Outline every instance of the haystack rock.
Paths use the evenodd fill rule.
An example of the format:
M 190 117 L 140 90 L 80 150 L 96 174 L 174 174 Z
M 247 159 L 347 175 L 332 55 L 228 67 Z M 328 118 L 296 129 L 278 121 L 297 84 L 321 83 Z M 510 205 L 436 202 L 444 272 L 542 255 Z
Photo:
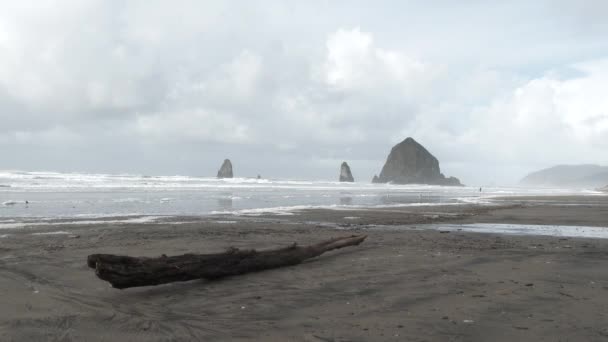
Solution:
M 354 182 L 354 179 L 349 166 L 346 161 L 341 164 L 341 169 L 339 179 L 340 182 Z
M 233 169 L 231 161 L 229 159 L 225 159 L 222 165 L 217 174 L 217 178 L 233 178 Z
M 372 183 L 380 183 L 379 178 L 377 175 L 374 175 L 372 181 Z
M 462 185 L 458 179 L 454 177 L 447 178 L 441 173 L 438 160 L 420 144 L 410 137 L 393 147 L 381 172 L 377 179 L 377 183 L 416 184 L 445 185 L 452 186 L 460 186 Z

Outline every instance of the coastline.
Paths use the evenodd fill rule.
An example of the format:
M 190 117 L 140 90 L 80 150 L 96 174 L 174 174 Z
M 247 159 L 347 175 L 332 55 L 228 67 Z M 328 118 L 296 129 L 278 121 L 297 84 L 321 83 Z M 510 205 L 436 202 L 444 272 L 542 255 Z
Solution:
M 496 199 L 495 205 L 430 206 L 351 210 L 306 210 L 287 215 L 181 217 L 172 222 L 71 224 L 2 230 L 0 240 L 0 338 L 4 341 L 72 340 L 159 341 L 174 340 L 355 341 L 452 340 L 456 341 L 563 340 L 594 340 L 608 337 L 605 323 L 608 312 L 608 276 L 604 269 L 608 256 L 608 239 L 508 235 L 425 229 L 429 225 L 486 223 L 560 225 L 608 227 L 608 196 L 555 196 Z M 111 253 L 144 256 L 218 252 L 229 246 L 264 249 L 294 243 L 309 244 L 331 237 L 356 233 L 369 234 L 368 239 L 360 246 L 331 253 L 297 266 L 246 275 L 215 282 L 196 281 L 124 290 L 112 289 L 86 267 L 86 255 L 94 253 Z

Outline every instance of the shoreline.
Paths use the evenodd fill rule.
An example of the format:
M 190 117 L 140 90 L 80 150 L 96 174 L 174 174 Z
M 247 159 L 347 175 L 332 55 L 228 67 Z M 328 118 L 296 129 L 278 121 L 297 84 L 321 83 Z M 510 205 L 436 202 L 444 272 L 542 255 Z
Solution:
M 488 223 L 566 225 L 605 227 L 608 216 L 608 197 L 591 202 L 569 196 L 548 204 L 528 198 L 492 206 L 471 205 L 393 208 L 376 210 L 306 210 L 293 215 L 182 217 L 175 222 L 165 222 L 120 224 L 115 222 L 51 227 L 62 234 L 31 234 L 50 232 L 46 227 L 0 230 L 0 249 L 0 339 L 4 341 L 82 340 L 91 341 L 241 340 L 270 341 L 373 341 L 434 340 L 475 341 L 598 340 L 607 337 L 608 279 L 604 266 L 608 260 L 608 239 L 602 239 L 490 234 L 438 229 L 385 229 L 381 227 L 412 227 Z M 149 256 L 220 252 L 229 247 L 265 249 L 297 243 L 306 245 L 339 235 L 368 234 L 368 239 L 359 246 L 330 253 L 300 265 L 230 278 L 215 282 L 196 281 L 124 290 L 112 289 L 86 267 L 86 255 L 97 253 Z M 573 201 L 585 202 L 576 207 L 567 204 Z

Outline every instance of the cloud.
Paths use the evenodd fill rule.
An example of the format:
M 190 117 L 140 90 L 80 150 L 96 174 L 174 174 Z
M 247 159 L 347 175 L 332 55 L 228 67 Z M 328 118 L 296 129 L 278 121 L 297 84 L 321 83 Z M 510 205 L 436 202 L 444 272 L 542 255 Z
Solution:
M 344 90 L 358 89 L 364 91 L 376 91 L 379 87 L 384 90 L 389 84 L 399 89 L 403 96 L 407 96 L 423 86 L 422 82 L 427 81 L 433 77 L 437 70 L 431 70 L 432 66 L 411 58 L 401 52 L 375 47 L 373 36 L 370 32 L 361 32 L 360 28 L 348 29 L 341 28 L 328 36 L 327 43 L 327 58 L 325 62 L 325 80 L 328 85 Z
M 170 141 L 171 142 L 181 141 L 200 142 L 211 142 L 230 143 L 237 144 L 251 142 L 248 133 L 248 127 L 229 114 L 214 112 L 210 112 L 200 109 L 194 109 L 179 111 L 173 110 L 166 112 L 161 112 L 138 116 L 134 124 L 134 128 L 143 141 L 150 139 L 162 142 Z
M 606 59 L 572 66 L 571 67 L 582 72 L 583 76 L 567 79 L 560 79 L 550 74 L 530 80 L 514 90 L 506 98 L 494 100 L 488 107 L 477 109 L 473 117 L 477 125 L 468 130 L 472 141 L 484 141 L 488 143 L 485 153 L 487 158 L 501 159 L 513 162 L 539 162 L 547 164 L 571 162 L 607 162 L 606 158 L 601 156 L 601 150 L 608 145 L 608 102 L 601 92 L 608 84 L 608 64 Z
M 87 167 L 88 155 L 103 147 L 102 159 L 90 164 L 91 172 L 103 164 L 112 172 L 133 171 L 174 164 L 173 156 L 194 162 L 171 172 L 199 174 L 199 169 L 215 169 L 223 154 L 251 163 L 253 173 L 270 164 L 278 176 L 335 178 L 328 161 L 347 159 L 363 169 L 354 170 L 363 180 L 378 172 L 391 146 L 408 136 L 414 136 L 441 160 L 445 173 L 459 176 L 466 182 L 512 182 L 528 170 L 557 163 L 582 162 L 608 163 L 605 151 L 608 144 L 608 105 L 602 91 L 607 88 L 608 27 L 599 15 L 605 4 L 592 1 L 583 6 L 564 3 L 571 15 L 556 12 L 554 2 L 513 2 L 491 6 L 481 3 L 431 5 L 416 2 L 370 5 L 365 3 L 293 4 L 270 0 L 263 6 L 254 3 L 201 1 L 89 1 L 40 1 L 35 4 L 6 3 L 0 17 L 0 144 L 6 168 L 58 168 L 66 164 Z M 57 160 L 35 157 L 60 148 Z M 127 152 L 134 156 L 115 162 Z M 252 158 L 263 154 L 276 157 Z

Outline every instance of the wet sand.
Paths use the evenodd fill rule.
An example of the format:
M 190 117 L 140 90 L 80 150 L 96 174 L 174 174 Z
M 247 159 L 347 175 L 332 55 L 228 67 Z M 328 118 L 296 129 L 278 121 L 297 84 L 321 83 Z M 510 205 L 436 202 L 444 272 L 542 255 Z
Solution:
M 0 240 L 0 341 L 226 341 L 244 340 L 275 341 L 608 341 L 608 239 L 594 239 L 500 235 L 423 229 L 427 224 L 490 223 L 551 224 L 608 227 L 608 197 L 593 197 L 512 198 L 499 200 L 497 206 L 441 206 L 339 211 L 313 210 L 288 216 L 183 218 L 180 224 L 109 224 L 39 227 L 1 231 Z M 123 290 L 112 289 L 86 267 L 86 256 L 93 253 L 110 253 L 147 256 L 193 252 L 220 252 L 226 247 L 269 248 L 297 242 L 302 244 L 313 243 L 332 237 L 360 233 L 370 235 L 362 245 L 330 253 L 300 265 L 231 278 L 215 282 L 197 281 Z M 31 235 L 60 231 L 68 234 Z

